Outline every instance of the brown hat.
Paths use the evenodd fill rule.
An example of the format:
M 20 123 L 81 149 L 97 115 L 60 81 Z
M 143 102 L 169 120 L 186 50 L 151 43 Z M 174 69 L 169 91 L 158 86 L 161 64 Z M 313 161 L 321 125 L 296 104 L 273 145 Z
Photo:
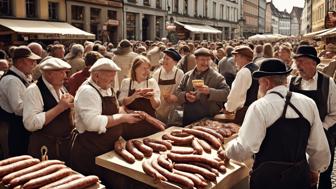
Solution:
M 197 49 L 194 53 L 194 54 L 196 57 L 199 56 L 212 56 L 212 54 L 211 54 L 209 49 L 205 48 L 201 48 Z
M 14 60 L 22 58 L 26 58 L 34 60 L 38 60 L 42 58 L 41 57 L 35 54 L 26 46 L 20 46 L 16 48 L 15 48 L 13 52 L 13 58 Z
M 251 48 L 247 46 L 241 45 L 243 46 L 240 46 L 236 47 L 232 53 L 233 54 L 238 54 L 242 55 L 246 57 L 251 61 L 252 61 L 253 57 L 253 52 Z

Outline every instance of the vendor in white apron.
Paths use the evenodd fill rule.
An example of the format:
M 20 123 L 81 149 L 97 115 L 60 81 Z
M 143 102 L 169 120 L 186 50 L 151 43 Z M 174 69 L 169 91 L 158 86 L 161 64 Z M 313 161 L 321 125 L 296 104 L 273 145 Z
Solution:
M 174 49 L 170 48 L 163 51 L 165 54 L 163 58 L 163 62 L 162 66 L 153 73 L 153 77 L 158 83 L 160 90 L 161 94 L 160 97 L 161 103 L 159 107 L 156 111 L 156 114 L 157 118 L 166 123 L 167 123 L 170 112 L 174 109 L 175 105 L 173 101 L 171 99 L 172 94 L 174 93 L 178 85 L 181 81 L 183 77 L 184 74 L 182 70 L 176 67 L 177 62 L 181 59 L 181 57 L 177 51 Z

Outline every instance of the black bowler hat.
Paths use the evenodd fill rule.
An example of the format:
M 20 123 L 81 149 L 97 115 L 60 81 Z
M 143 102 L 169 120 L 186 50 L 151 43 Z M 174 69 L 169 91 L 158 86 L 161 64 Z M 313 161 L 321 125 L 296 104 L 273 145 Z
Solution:
M 320 62 L 320 60 L 318 56 L 317 57 L 317 52 L 315 48 L 313 46 L 307 45 L 301 45 L 303 46 L 299 46 L 295 55 L 294 54 L 294 59 L 296 58 L 303 57 L 307 57 L 313 59 L 318 65 Z
M 287 69 L 286 65 L 285 64 L 282 60 L 275 58 L 268 58 L 263 60 L 260 67 L 258 71 L 253 72 L 252 77 L 256 79 L 257 79 L 261 77 L 277 75 L 285 75 L 289 74 L 292 70 L 293 69 Z
M 174 49 L 172 48 L 167 48 L 169 49 L 165 49 L 163 52 L 173 59 L 174 61 L 178 62 L 181 58 L 180 54 Z

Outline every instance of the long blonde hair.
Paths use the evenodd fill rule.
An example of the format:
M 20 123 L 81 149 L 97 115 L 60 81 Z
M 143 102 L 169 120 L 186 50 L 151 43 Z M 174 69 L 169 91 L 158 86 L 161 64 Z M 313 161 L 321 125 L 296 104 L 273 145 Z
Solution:
M 149 60 L 146 56 L 140 55 L 139 55 L 135 57 L 132 62 L 132 66 L 130 72 L 130 76 L 131 80 L 135 81 L 136 79 L 136 71 L 135 73 L 136 68 L 138 68 L 141 64 L 146 63 L 150 65 L 150 61 Z

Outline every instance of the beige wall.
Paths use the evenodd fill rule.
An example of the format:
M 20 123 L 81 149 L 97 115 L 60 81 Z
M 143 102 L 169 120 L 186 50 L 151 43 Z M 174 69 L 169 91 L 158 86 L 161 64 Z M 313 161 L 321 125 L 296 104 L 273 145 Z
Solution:
M 258 0 L 244 0 L 243 7 L 243 13 L 246 23 L 245 21 L 244 31 L 246 31 L 257 32 L 258 30 Z
M 266 6 L 266 10 L 265 25 L 265 33 L 271 33 L 272 31 L 272 12 L 271 7 L 269 2 Z
M 66 21 L 66 11 L 65 0 L 38 0 L 38 9 L 37 11 L 38 19 L 47 20 L 49 19 L 48 4 L 48 2 L 58 2 L 59 4 L 59 21 Z M 26 18 L 26 7 L 25 5 L 26 1 L 24 0 L 15 0 L 13 3 L 13 13 L 15 17 L 20 18 Z
M 312 0 L 312 32 L 318 31 L 323 29 L 324 27 L 325 8 L 325 1 L 323 0 Z

